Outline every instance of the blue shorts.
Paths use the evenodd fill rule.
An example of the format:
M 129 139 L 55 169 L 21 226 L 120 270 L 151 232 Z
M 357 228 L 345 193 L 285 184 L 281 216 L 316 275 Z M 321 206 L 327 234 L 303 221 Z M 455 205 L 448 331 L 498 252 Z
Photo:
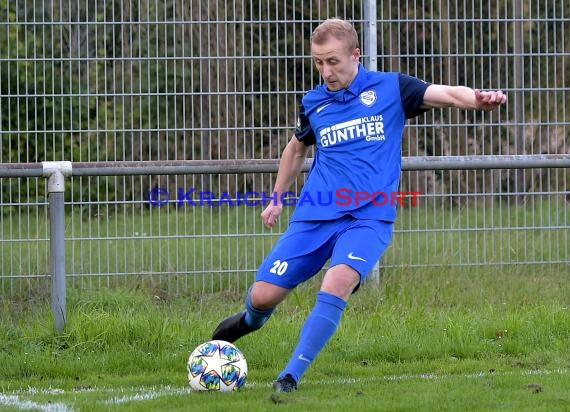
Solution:
M 340 264 L 345 264 L 356 270 L 359 274 L 361 283 L 375 265 L 391 242 L 394 222 L 357 219 L 349 215 L 339 219 L 327 221 L 302 221 L 292 222 L 261 265 L 257 273 L 256 280 L 271 283 L 288 289 L 292 289 L 311 278 L 321 270 L 329 258 L 331 267 Z

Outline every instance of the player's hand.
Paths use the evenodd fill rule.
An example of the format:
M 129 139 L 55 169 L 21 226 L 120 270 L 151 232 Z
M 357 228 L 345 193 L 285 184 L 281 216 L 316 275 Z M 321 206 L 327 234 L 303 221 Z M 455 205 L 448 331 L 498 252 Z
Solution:
M 282 212 L 283 208 L 283 204 L 276 204 L 270 203 L 266 208 L 261 214 L 261 218 L 264 225 L 268 228 L 272 228 L 275 224 L 279 218 Z
M 490 111 L 494 109 L 502 104 L 506 103 L 507 97 L 501 90 L 495 91 L 481 91 L 475 88 L 475 94 L 476 104 L 478 109 L 486 111 Z

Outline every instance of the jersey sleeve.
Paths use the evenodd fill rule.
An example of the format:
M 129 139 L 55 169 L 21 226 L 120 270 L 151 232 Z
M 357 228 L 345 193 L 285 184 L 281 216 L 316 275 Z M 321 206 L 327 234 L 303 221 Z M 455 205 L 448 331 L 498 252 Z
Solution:
M 400 92 L 402 103 L 406 118 L 409 119 L 417 116 L 425 112 L 430 109 L 421 109 L 425 92 L 430 85 L 430 84 L 419 79 L 405 74 L 399 74 L 399 80 Z
M 297 139 L 302 142 L 307 146 L 315 145 L 316 139 L 309 120 L 305 113 L 304 105 L 300 105 L 297 120 L 295 131 L 294 133 Z

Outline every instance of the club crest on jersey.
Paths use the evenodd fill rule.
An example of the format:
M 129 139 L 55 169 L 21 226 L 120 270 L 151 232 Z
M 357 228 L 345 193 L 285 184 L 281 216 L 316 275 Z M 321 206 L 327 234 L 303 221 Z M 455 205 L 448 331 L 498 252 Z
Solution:
M 373 105 L 377 99 L 377 98 L 376 94 L 374 90 L 368 90 L 370 91 L 365 91 L 361 93 L 360 98 L 361 102 L 369 107 Z

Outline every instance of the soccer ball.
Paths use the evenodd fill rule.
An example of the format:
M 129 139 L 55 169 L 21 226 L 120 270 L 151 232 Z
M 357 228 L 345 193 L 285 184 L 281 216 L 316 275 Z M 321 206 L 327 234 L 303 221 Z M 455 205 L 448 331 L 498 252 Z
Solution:
M 241 351 L 234 345 L 228 342 L 220 340 L 213 340 L 201 344 L 192 352 L 188 360 L 187 366 L 189 383 L 191 388 L 198 391 L 216 391 L 225 392 L 236 391 L 245 385 L 248 371 L 246 359 Z

